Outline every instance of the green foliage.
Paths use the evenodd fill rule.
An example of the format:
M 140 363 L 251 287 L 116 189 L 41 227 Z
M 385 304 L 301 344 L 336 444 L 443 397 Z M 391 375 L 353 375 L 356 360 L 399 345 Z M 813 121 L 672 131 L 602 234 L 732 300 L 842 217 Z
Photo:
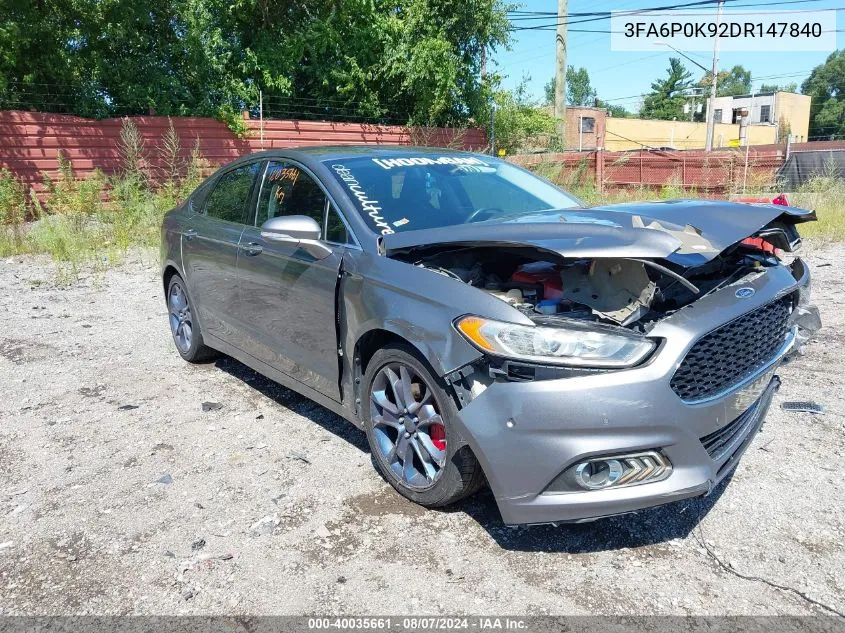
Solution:
M 225 104 L 216 111 L 216 118 L 225 123 L 230 130 L 239 138 L 243 138 L 248 135 L 250 131 L 241 111 L 235 111 L 230 104 Z
M 801 92 L 812 97 L 812 111 L 810 125 L 810 137 L 821 138 L 835 138 L 845 136 L 845 77 L 845 50 L 838 50 L 830 55 L 825 63 L 816 67 L 802 85 Z
M 508 6 L 500 0 L 317 0 L 294 2 L 287 0 L 69 0 L 62 2 L 28 2 L 9 0 L 0 21 L 0 107 L 45 109 L 97 117 L 138 114 L 217 116 L 242 133 L 246 130 L 240 112 L 257 107 L 261 89 L 267 109 L 287 116 L 329 118 L 335 111 L 352 120 L 387 119 L 418 124 L 445 124 L 486 118 L 497 75 L 481 76 L 482 57 L 509 42 Z
M 596 97 L 596 91 L 591 85 L 589 75 L 586 69 L 582 67 L 577 70 L 571 65 L 567 67 L 566 76 L 566 82 L 567 86 L 566 99 L 568 105 L 573 106 L 591 106 L 595 105 Z M 544 85 L 545 104 L 554 104 L 555 99 L 556 82 L 554 76 Z
M 497 91 L 494 96 L 497 109 L 495 119 L 496 148 L 504 149 L 510 154 L 542 147 L 544 149 L 557 149 L 549 147 L 549 139 L 555 137 L 556 120 L 546 107 L 541 106 L 529 98 L 527 92 L 528 77 L 524 77 L 522 81 L 513 92 L 507 91 Z
M 0 223 L 7 224 L 19 224 L 23 222 L 27 214 L 26 189 L 24 184 L 6 169 L 0 169 Z
M 784 84 L 770 84 L 762 83 L 758 91 L 760 93 L 787 92 L 798 93 L 798 84 L 794 82 Z
M 651 85 L 651 93 L 645 97 L 640 113 L 641 118 L 672 120 L 684 118 L 683 106 L 687 99 L 683 96 L 682 92 L 690 87 L 691 74 L 683 65 L 680 59 L 672 57 L 670 63 L 666 78 L 655 80 Z
M 16 178 L 7 169 L 1 169 L 0 174 L 0 257 L 19 251 L 23 248 L 24 236 L 23 224 L 27 214 L 26 188 L 22 181 Z
M 567 103 L 572 106 L 594 106 L 596 98 L 596 91 L 591 85 L 589 76 L 586 69 L 582 67 L 576 70 L 573 66 L 568 66 L 566 71 L 567 93 Z
M 0 256 L 29 253 L 46 253 L 61 265 L 61 281 L 72 282 L 82 265 L 100 269 L 121 261 L 127 249 L 138 246 L 158 246 L 162 216 L 197 187 L 208 167 L 195 145 L 189 160 L 181 160 L 181 148 L 175 132 L 165 133 L 158 150 L 166 152 L 163 156 L 168 174 L 163 184 L 156 191 L 150 188 L 141 162 L 136 158 L 146 153 L 142 138 L 132 145 L 132 125 L 130 120 L 122 129 L 135 154 L 121 150 L 123 165 L 120 175 L 107 179 L 99 171 L 84 179 L 78 179 L 65 159 L 60 156 L 59 178 L 44 177 L 45 187 L 43 207 L 30 195 L 33 202 L 27 207 L 24 185 L 7 173 L 0 170 Z M 33 221 L 24 222 L 27 212 Z
M 741 65 L 735 65 L 729 70 L 718 71 L 717 96 L 734 96 L 750 94 L 752 90 L 752 74 Z M 712 90 L 712 73 L 709 72 L 698 82 L 698 86 Z
M 815 209 L 819 221 L 800 225 L 801 236 L 829 241 L 845 241 L 845 205 L 841 204 L 845 196 L 845 181 L 839 175 L 839 171 L 835 163 L 828 163 L 822 172 L 814 175 L 794 194 L 790 195 L 790 204 L 802 208 Z
M 78 220 L 87 215 L 96 214 L 102 211 L 104 207 L 102 197 L 106 181 L 102 172 L 96 171 L 89 178 L 82 180 L 76 178 L 69 161 L 58 152 L 59 176 L 58 181 L 45 176 L 46 193 L 45 209 L 47 213 L 54 215 L 62 215 Z
M 596 103 L 597 107 L 605 109 L 609 116 L 619 118 L 631 117 L 632 115 L 624 106 L 611 104 L 598 99 Z

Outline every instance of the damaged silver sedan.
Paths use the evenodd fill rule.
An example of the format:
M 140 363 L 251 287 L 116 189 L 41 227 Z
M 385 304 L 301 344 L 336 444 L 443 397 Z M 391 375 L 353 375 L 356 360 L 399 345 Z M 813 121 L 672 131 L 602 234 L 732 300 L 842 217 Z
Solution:
M 188 361 L 202 361 L 222 352 L 331 409 L 366 432 L 376 468 L 399 493 L 430 508 L 451 504 L 489 483 L 506 524 L 592 520 L 705 494 L 730 473 L 761 426 L 779 381 L 776 367 L 820 327 L 818 312 L 810 303 L 810 272 L 794 253 L 801 242 L 795 225 L 816 219 L 813 212 L 789 207 L 694 200 L 589 207 L 532 173 L 488 156 L 421 148 L 337 147 L 255 153 L 220 169 L 163 220 L 162 256 L 164 288 L 176 350 Z

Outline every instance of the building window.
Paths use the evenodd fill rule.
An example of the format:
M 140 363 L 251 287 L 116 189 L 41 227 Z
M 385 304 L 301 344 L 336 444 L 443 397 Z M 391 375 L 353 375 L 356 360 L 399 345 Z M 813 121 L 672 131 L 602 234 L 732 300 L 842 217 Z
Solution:
M 760 111 L 760 123 L 771 123 L 771 105 L 762 105 Z
M 595 133 L 595 118 L 591 117 L 581 117 L 581 133 Z
M 714 121 L 717 123 L 722 123 L 723 110 L 721 109 L 715 109 L 714 112 Z

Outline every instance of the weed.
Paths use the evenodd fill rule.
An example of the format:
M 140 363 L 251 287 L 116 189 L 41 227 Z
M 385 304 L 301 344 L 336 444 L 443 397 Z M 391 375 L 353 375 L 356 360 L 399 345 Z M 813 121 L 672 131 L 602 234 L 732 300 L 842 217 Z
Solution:
M 142 167 L 146 159 L 146 153 L 143 137 L 132 119 L 125 116 L 122 120 L 118 148 L 122 164 L 122 177 L 126 180 L 136 180 L 146 184 L 146 176 Z
M 790 197 L 790 203 L 794 206 L 815 210 L 819 221 L 800 225 L 799 230 L 803 236 L 827 242 L 845 240 L 845 179 L 823 173 L 812 177 L 794 193 Z
M 187 196 L 199 184 L 209 168 L 196 144 L 188 161 L 181 158 L 181 145 L 172 124 L 156 149 L 162 154 L 160 164 L 164 165 L 163 184 L 154 190 L 145 171 L 146 151 L 142 138 L 132 120 L 124 119 L 119 146 L 123 164 L 119 174 L 108 178 L 98 170 L 84 179 L 77 178 L 68 160 L 59 154 L 59 174 L 55 177 L 44 174 L 43 204 L 32 190 L 28 202 L 24 184 L 5 171 L 0 171 L 0 257 L 28 253 L 48 253 L 57 263 L 57 282 L 63 285 L 75 282 L 82 267 L 97 272 L 121 262 L 128 248 L 139 246 L 146 247 L 159 245 L 162 216 Z
M 6 256 L 23 250 L 25 233 L 24 224 L 28 210 L 25 185 L 4 168 L 0 173 L 0 226 L 0 256 Z

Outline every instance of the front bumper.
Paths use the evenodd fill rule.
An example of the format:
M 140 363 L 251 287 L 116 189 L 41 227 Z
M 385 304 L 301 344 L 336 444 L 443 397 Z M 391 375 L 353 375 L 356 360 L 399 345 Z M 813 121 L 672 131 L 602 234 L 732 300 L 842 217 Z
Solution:
M 493 382 L 459 412 L 460 429 L 484 468 L 505 524 L 523 524 L 583 521 L 630 512 L 708 493 L 730 473 L 760 427 L 780 382 L 775 373 L 780 361 L 791 351 L 795 338 L 795 327 L 776 356 L 727 392 L 697 404 L 684 403 L 670 387 L 670 379 L 692 345 L 704 334 L 737 317 L 795 290 L 808 280 L 794 278 L 786 267 L 777 267 L 742 285 L 755 288 L 754 301 L 738 301 L 732 285 L 707 296 L 660 322 L 649 335 L 664 339 L 660 351 L 644 366 L 630 370 L 530 382 Z M 587 491 L 552 491 L 549 486 L 562 472 L 587 458 L 659 450 L 672 462 L 672 475 L 661 481 L 634 486 Z M 744 421 L 726 449 L 711 457 L 701 440 L 740 419 Z

